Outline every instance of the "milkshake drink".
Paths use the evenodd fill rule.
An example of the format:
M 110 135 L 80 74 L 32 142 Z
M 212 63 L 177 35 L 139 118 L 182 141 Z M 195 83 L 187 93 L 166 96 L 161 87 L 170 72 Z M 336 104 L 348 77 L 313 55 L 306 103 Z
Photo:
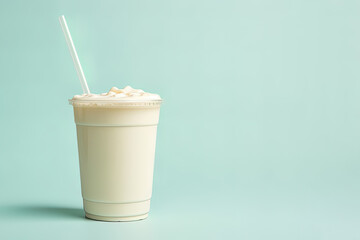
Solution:
M 161 100 L 160 96 L 156 94 L 145 93 L 144 91 L 127 87 L 120 89 L 113 87 L 108 93 L 75 95 L 70 101 L 74 108 L 74 113 L 77 132 L 82 194 L 85 213 L 88 218 L 106 221 L 131 221 L 147 218 L 150 207 L 150 201 L 152 192 L 153 172 L 157 129 Z

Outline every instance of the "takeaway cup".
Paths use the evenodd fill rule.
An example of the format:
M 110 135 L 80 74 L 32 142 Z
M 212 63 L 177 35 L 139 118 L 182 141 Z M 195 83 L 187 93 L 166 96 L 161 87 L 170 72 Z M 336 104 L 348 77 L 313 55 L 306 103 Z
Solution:
M 85 213 L 87 218 L 105 221 L 130 221 L 143 219 L 147 217 L 150 209 L 150 201 L 152 193 L 153 174 L 157 129 L 161 100 L 124 101 L 126 100 L 110 101 L 93 100 L 89 101 L 79 100 L 69 100 L 73 107 L 77 133 L 82 195 Z

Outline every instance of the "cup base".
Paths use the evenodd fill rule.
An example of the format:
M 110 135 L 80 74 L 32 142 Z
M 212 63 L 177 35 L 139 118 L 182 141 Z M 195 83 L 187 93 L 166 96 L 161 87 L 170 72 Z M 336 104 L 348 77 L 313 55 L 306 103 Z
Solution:
M 101 216 L 90 214 L 85 212 L 85 216 L 90 219 L 100 221 L 117 222 L 122 222 L 135 221 L 142 220 L 148 217 L 148 213 L 146 214 L 136 216 L 120 217 L 115 217 Z
M 108 203 L 86 200 L 85 198 L 83 202 L 84 204 L 84 209 L 87 218 L 96 220 L 105 221 L 134 221 L 143 219 L 147 217 L 150 209 L 150 199 L 145 200 L 136 202 L 116 203 Z

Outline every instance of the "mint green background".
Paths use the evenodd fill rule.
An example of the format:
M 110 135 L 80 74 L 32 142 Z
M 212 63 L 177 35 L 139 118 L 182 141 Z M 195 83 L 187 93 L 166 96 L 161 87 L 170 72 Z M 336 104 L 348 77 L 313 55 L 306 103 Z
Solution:
M 272 0 L 239 1 L 235 0 L 129 1 L 1 1 L 0 7 L 0 239 L 284 239 L 360 239 L 360 151 L 359 146 L 360 124 L 360 2 L 355 0 L 304 1 Z M 66 100 L 82 91 L 57 19 L 62 14 L 66 15 L 91 91 L 104 92 L 113 86 L 123 87 L 127 85 L 158 93 L 164 98 L 159 125 L 152 206 L 149 218 L 143 221 L 128 223 L 105 223 L 83 219 L 75 126 L 71 109 Z

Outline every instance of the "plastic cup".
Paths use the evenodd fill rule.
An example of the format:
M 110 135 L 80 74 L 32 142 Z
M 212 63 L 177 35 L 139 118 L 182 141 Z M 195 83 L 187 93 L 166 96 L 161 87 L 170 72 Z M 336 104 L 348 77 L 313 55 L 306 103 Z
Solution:
M 69 100 L 74 108 L 74 112 L 77 134 L 80 167 L 81 185 L 84 209 L 87 218 L 104 221 L 132 221 L 147 218 L 150 208 L 150 201 L 152 193 L 153 174 L 157 129 L 161 100 L 141 101 L 91 101 Z

